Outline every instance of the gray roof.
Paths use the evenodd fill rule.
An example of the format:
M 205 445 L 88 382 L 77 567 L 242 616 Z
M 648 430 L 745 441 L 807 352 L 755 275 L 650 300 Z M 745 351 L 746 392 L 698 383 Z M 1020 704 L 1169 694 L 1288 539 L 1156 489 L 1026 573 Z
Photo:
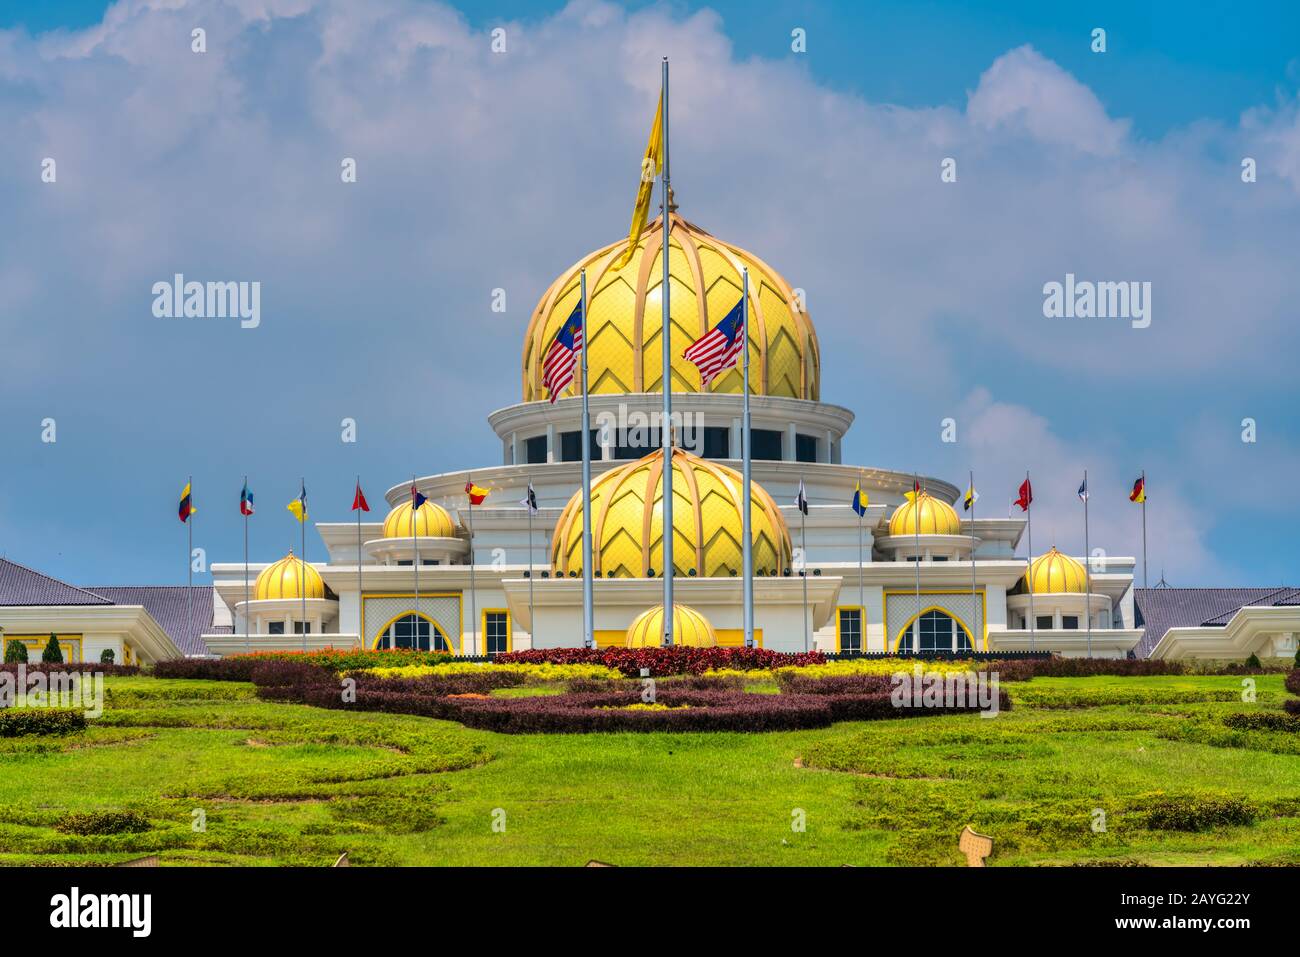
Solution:
M 74 586 L 7 559 L 0 558 L 0 606 L 93 606 L 138 605 L 143 607 L 185 655 L 209 654 L 201 635 L 205 633 L 229 633 L 231 626 L 213 626 L 214 596 L 212 586 L 196 586 L 192 589 L 193 621 L 191 625 L 189 613 L 188 586 L 109 586 L 85 588 Z
M 187 597 L 188 586 L 96 586 L 90 590 L 110 600 L 115 605 L 142 605 L 185 655 L 205 655 L 209 653 L 201 635 L 205 633 L 230 632 L 230 627 L 213 627 L 213 588 L 209 586 L 196 586 L 192 587 L 193 621 L 190 620 L 190 607 Z
M 68 584 L 7 559 L 0 558 L 0 606 L 87 605 L 111 605 L 114 601 L 97 593 Z
M 1293 605 L 1300 603 L 1300 589 L 1288 587 L 1264 588 L 1155 588 L 1134 590 L 1136 626 L 1146 630 L 1135 652 L 1139 658 L 1146 658 L 1170 628 L 1187 627 L 1224 627 L 1243 606 Z

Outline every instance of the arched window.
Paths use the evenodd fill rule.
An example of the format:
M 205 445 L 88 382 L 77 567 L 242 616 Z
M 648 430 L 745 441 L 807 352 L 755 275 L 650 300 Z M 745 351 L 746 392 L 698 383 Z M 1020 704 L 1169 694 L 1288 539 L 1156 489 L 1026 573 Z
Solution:
M 898 652 L 911 653 L 916 649 L 922 652 L 948 652 L 973 651 L 970 638 L 965 628 L 955 619 L 941 610 L 933 609 L 921 615 L 911 623 L 900 639 L 898 646 Z M 919 644 L 916 638 L 919 629 Z
M 377 649 L 402 648 L 414 648 L 425 651 L 431 650 L 431 636 L 434 644 L 432 650 L 448 652 L 453 651 L 443 631 L 426 617 L 411 613 L 394 619 L 380 635 L 376 645 Z

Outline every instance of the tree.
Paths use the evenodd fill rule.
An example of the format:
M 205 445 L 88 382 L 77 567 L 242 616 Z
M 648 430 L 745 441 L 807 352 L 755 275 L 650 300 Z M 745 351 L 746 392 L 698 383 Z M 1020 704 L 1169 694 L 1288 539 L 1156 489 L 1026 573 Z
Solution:
M 1246 660 L 1245 665 L 1248 668 L 1255 669 L 1259 669 L 1262 667 L 1261 662 L 1256 653 L 1252 653 Z
M 64 659 L 56 633 L 51 633 L 48 641 L 42 653 L 42 662 L 47 663 L 63 663 Z
M 25 643 L 16 639 L 10 639 L 5 648 L 4 657 L 4 663 L 28 663 L 28 650 Z
M 115 654 L 114 650 L 110 648 L 106 648 L 101 652 L 100 661 L 102 663 L 112 665 L 115 661 Z

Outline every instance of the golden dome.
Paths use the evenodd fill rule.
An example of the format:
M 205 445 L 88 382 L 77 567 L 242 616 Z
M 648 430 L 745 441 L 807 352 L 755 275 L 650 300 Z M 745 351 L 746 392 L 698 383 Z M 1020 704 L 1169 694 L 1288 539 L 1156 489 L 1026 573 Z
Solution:
M 916 497 L 905 502 L 896 508 L 889 521 L 888 529 L 891 536 L 898 536 L 922 534 L 960 535 L 960 520 L 952 506 L 922 490 Z M 918 531 L 917 524 L 918 510 L 920 526 Z
M 257 577 L 254 590 L 254 599 L 259 600 L 288 599 L 300 599 L 304 596 L 309 599 L 325 599 L 325 585 L 319 573 L 314 567 L 297 558 L 291 550 L 287 556 L 262 570 Z
M 453 537 L 455 533 L 455 526 L 448 512 L 444 508 L 426 500 L 420 507 L 415 517 L 414 535 L 418 537 Z M 412 502 L 408 499 L 392 509 L 384 520 L 383 538 L 409 538 L 413 536 L 412 523 Z
M 1061 553 L 1053 546 L 1050 551 L 1033 560 L 1023 578 L 1027 590 L 1036 594 L 1065 593 L 1087 593 L 1087 573 L 1084 565 L 1073 558 Z
M 673 603 L 673 640 L 676 645 L 694 647 L 715 647 L 717 643 L 716 633 L 708 620 L 699 611 L 680 603 Z M 628 628 L 626 648 L 659 647 L 662 643 L 664 629 L 663 622 L 663 605 L 659 604 L 640 614 Z
M 811 321 L 787 281 L 753 254 L 719 240 L 673 213 L 670 238 L 671 308 L 673 324 L 673 391 L 700 392 L 702 382 L 697 368 L 681 356 L 683 351 L 726 316 L 741 298 L 743 266 L 749 268 L 751 339 L 750 393 L 815 400 L 819 398 L 820 352 Z M 549 398 L 542 381 L 543 360 L 549 345 L 580 300 L 579 271 L 587 268 L 589 324 L 589 386 L 591 394 L 622 394 L 662 391 L 661 298 L 662 216 L 644 230 L 630 261 L 620 270 L 613 265 L 627 248 L 627 238 L 586 255 L 552 283 L 533 312 L 523 346 L 523 400 L 531 401 Z M 740 393 L 743 375 L 738 367 L 714 378 L 707 392 Z M 580 381 L 576 376 L 564 394 L 580 395 Z
M 735 471 L 677 448 L 673 450 L 674 536 L 674 571 L 680 576 L 725 577 L 740 574 L 742 559 L 742 476 Z M 662 491 L 663 449 L 609 471 L 594 482 L 591 491 L 594 574 L 600 577 L 641 577 L 662 574 Z M 752 552 L 755 571 L 773 575 L 790 565 L 792 549 L 788 529 L 775 503 L 756 481 L 751 483 Z M 557 575 L 582 573 L 582 495 L 579 489 L 567 503 L 557 523 L 552 545 L 552 566 Z

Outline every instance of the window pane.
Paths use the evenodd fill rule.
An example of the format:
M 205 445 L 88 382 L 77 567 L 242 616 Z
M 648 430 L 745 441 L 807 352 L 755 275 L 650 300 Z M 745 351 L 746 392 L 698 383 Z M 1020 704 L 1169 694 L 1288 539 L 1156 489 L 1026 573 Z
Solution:
M 1042 615 L 1036 617 L 1036 628 L 1042 630 L 1050 630 L 1053 626 L 1053 616 L 1040 616 Z
M 782 434 L 779 430 L 757 429 L 751 428 L 752 453 L 750 457 L 754 460 L 781 460 L 781 440 Z
M 858 652 L 862 651 L 861 630 L 861 610 L 857 608 L 840 608 L 839 613 L 840 637 L 840 652 Z
M 485 646 L 487 654 L 492 655 L 503 653 L 509 650 L 509 625 L 508 614 L 504 612 L 485 612 Z
M 546 461 L 546 435 L 542 435 L 529 438 L 525 440 L 525 452 L 526 462 L 530 464 L 543 463 Z
M 730 449 L 730 429 L 723 427 L 705 427 L 703 431 L 703 455 L 707 458 L 723 459 L 729 457 Z
M 1062 616 L 1062 629 L 1079 629 L 1079 616 Z
M 805 462 L 817 462 L 818 438 L 796 433 L 795 454 L 796 461 Z

